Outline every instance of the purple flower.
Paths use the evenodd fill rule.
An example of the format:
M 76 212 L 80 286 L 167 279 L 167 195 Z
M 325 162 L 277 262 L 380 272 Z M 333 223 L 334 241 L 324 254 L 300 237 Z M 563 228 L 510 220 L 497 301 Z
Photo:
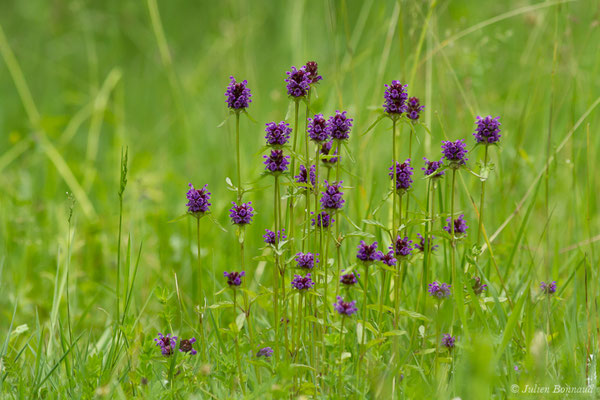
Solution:
M 251 205 L 251 202 L 245 203 L 238 205 L 234 202 L 232 202 L 233 206 L 230 210 L 230 215 L 233 224 L 242 225 L 248 224 L 252 222 L 253 213 L 254 209 Z
M 324 114 L 317 114 L 312 118 L 308 118 L 308 131 L 310 139 L 315 142 L 318 143 L 324 142 L 328 139 L 327 122 L 323 115 Z
M 403 85 L 397 80 L 393 80 L 390 85 L 385 85 L 386 89 L 384 95 L 385 102 L 383 106 L 386 113 L 391 114 L 401 114 L 407 111 L 406 100 L 408 99 L 408 95 L 406 92 L 407 85 Z
M 295 259 L 298 268 L 309 269 L 313 269 L 315 264 L 319 264 L 319 259 L 317 258 L 320 254 L 313 255 L 313 254 L 309 252 L 305 253 L 299 252 L 296 255 Z
M 442 150 L 443 156 L 450 164 L 451 168 L 457 168 L 461 165 L 464 165 L 467 160 L 466 155 L 467 154 L 466 145 L 463 139 L 460 139 L 453 142 L 451 141 L 442 141 Z
M 162 355 L 166 357 L 172 355 L 177 343 L 177 337 L 171 337 L 171 334 L 167 334 L 166 336 L 163 336 L 162 333 L 158 333 L 158 338 L 154 339 L 157 346 L 160 346 Z
M 451 293 L 450 289 L 451 287 L 452 286 L 445 283 L 440 283 L 437 281 L 433 281 L 435 282 L 428 284 L 429 288 L 428 291 L 432 297 L 434 297 L 438 299 L 443 299 L 449 297 Z
M 311 278 L 311 274 L 309 273 L 304 276 L 304 277 L 300 275 L 294 275 L 294 278 L 291 283 L 293 287 L 300 291 L 305 290 L 312 288 L 315 284 L 312 280 Z
M 429 176 L 435 172 L 443 166 L 443 158 L 439 161 L 430 161 L 426 158 L 424 156 L 425 166 L 426 167 L 421 168 L 424 172 L 425 176 Z M 445 172 L 446 171 L 440 171 L 433 176 L 433 178 L 437 178 L 443 176 Z
M 300 165 L 299 170 L 299 175 L 295 176 L 296 182 L 300 184 L 308 184 L 308 182 L 310 178 L 310 183 L 314 188 L 316 185 L 316 166 L 314 165 L 313 164 L 310 168 L 310 172 L 308 172 L 308 171 L 304 165 Z
M 342 197 L 344 193 L 340 191 L 342 182 L 333 182 L 330 184 L 326 179 L 325 184 L 325 190 L 322 194 L 320 201 L 323 208 L 327 210 L 332 210 L 341 209 L 345 201 Z
M 240 271 L 242 272 L 233 272 L 227 273 L 229 272 L 224 272 L 224 277 L 228 278 L 227 279 L 227 284 L 231 287 L 235 287 L 240 286 L 242 282 L 241 278 L 245 276 L 245 271 Z
M 323 211 L 318 214 L 317 213 L 316 222 L 314 218 L 312 220 L 312 225 L 315 226 L 315 225 L 319 228 L 329 228 L 330 225 L 336 220 L 332 218 L 330 214 L 324 211 Z M 314 216 L 314 213 L 310 213 L 313 214 Z
M 300 98 L 306 96 L 310 88 L 311 79 L 304 66 L 297 70 L 296 67 L 292 66 L 290 71 L 285 73 L 289 76 L 285 80 L 287 83 L 287 91 L 289 96 L 296 98 Z
M 487 288 L 487 285 L 481 283 L 481 279 L 476 276 L 472 278 L 472 289 L 475 295 L 479 295 L 484 292 Z
M 443 346 L 450 350 L 455 347 L 455 344 L 456 338 L 452 336 L 449 334 L 444 334 L 441 342 L 442 346 Z
M 393 250 L 390 250 L 387 254 L 383 254 L 380 260 L 382 263 L 388 266 L 394 266 L 397 264 L 397 260 L 396 259 L 394 256 L 395 255 Z
M 334 141 L 330 141 L 328 142 L 324 142 L 321 147 L 320 154 L 321 152 L 321 156 L 326 156 L 322 158 L 322 161 L 326 167 L 330 167 L 335 164 L 338 160 L 338 157 L 333 156 L 338 154 L 338 149 L 336 148 L 333 154 L 332 153 L 330 157 L 330 152 L 332 148 L 333 142 Z
M 194 214 L 206 213 L 211 205 L 209 202 L 211 193 L 207 191 L 207 184 L 201 189 L 195 189 L 193 185 L 189 182 L 189 189 L 186 195 L 188 202 L 186 205 L 188 208 L 188 212 Z
M 350 302 L 344 302 L 342 297 L 341 296 L 337 296 L 337 302 L 333 304 L 335 309 L 340 315 L 349 316 L 350 316 L 357 312 L 358 310 L 356 306 L 356 302 L 355 300 Z
M 406 110 L 407 116 L 408 118 L 414 121 L 416 121 L 419 119 L 420 113 L 425 107 L 425 106 L 420 105 L 419 99 L 416 97 L 412 97 L 408 100 L 407 104 L 407 108 Z
M 328 136 L 335 140 L 344 140 L 348 139 L 353 119 L 348 118 L 346 115 L 346 111 L 341 112 L 336 110 L 336 114 L 328 119 L 327 128 Z
M 352 272 L 346 274 L 342 274 L 340 278 L 340 283 L 341 283 L 347 286 L 351 286 L 355 285 L 358 281 L 359 276 L 361 275 L 357 272 L 352 271 Z M 343 269 L 342 272 L 344 271 Z
M 190 355 L 196 355 L 197 351 L 193 348 L 193 345 L 196 341 L 197 340 L 193 337 L 189 339 L 181 339 L 179 347 L 179 351 L 185 353 L 190 353 Z
M 266 233 L 267 234 L 263 235 L 264 241 L 266 244 L 275 245 L 276 243 L 276 239 L 278 239 L 278 241 L 285 240 L 287 237 L 283 234 L 285 230 L 286 229 L 281 229 L 278 233 L 277 238 L 276 238 L 276 233 L 268 229 L 265 229 Z
M 542 291 L 542 293 L 549 295 L 551 295 L 555 293 L 557 288 L 556 283 L 556 281 L 552 281 L 551 283 L 545 283 L 543 280 L 540 285 L 540 287 Z
M 464 219 L 464 215 L 460 215 L 457 219 L 454 220 L 454 234 L 455 236 L 459 236 L 466 235 L 466 232 L 468 228 Z M 446 219 L 446 220 L 448 224 L 442 228 L 450 234 L 452 234 L 451 218 L 450 217 Z
M 259 350 L 256 355 L 258 357 L 264 357 L 269 358 L 273 355 L 274 351 L 271 347 L 266 347 L 259 349 Z
M 477 116 L 477 120 L 476 122 L 477 126 L 476 130 L 473 134 L 477 142 L 477 143 L 490 144 L 497 143 L 500 139 L 500 127 L 499 116 L 493 119 L 491 116 L 487 116 L 484 118 Z
M 281 173 L 286 171 L 289 164 L 288 160 L 291 156 L 284 156 L 283 150 L 271 150 L 271 155 L 262 157 L 265 158 L 264 165 L 266 166 L 265 169 L 271 173 Z
M 358 250 L 357 257 L 360 260 L 365 263 L 371 263 L 380 260 L 383 255 L 382 251 L 377 251 L 378 242 L 375 242 L 370 245 L 367 245 L 363 239 L 358 246 Z
M 252 100 L 250 99 L 251 95 L 250 90 L 247 86 L 247 81 L 237 82 L 233 76 L 229 76 L 231 81 L 226 90 L 225 95 L 227 98 L 226 102 L 227 102 L 229 108 L 238 111 L 243 109 L 248 108 L 249 104 Z
M 402 238 L 399 236 L 397 236 L 395 243 L 389 247 L 390 250 L 394 250 L 396 256 L 404 257 L 409 256 L 412 252 L 413 248 L 412 244 L 413 242 L 406 237 Z
M 426 251 L 425 250 L 425 240 L 423 236 L 417 232 L 417 236 L 419 237 L 419 243 L 415 244 L 415 248 L 422 252 Z M 435 236 L 431 236 L 429 239 L 430 243 L 429 242 L 430 246 L 435 238 Z M 431 251 L 435 251 L 435 250 L 438 246 L 439 245 L 434 245 L 431 247 Z
M 318 75 L 318 66 L 317 62 L 313 61 L 308 61 L 305 66 L 305 69 L 311 84 L 314 84 L 323 79 L 322 76 Z
M 288 141 L 290 137 L 292 130 L 287 122 L 282 121 L 278 123 L 270 122 L 266 124 L 265 130 L 266 134 L 265 138 L 268 145 L 273 146 L 281 146 L 285 145 Z
M 410 165 L 410 159 L 408 159 L 403 163 L 396 162 L 396 167 L 395 169 L 396 177 L 394 177 L 394 168 L 393 166 L 389 168 L 390 172 L 388 174 L 392 180 L 396 179 L 396 190 L 399 191 L 409 190 L 413 182 L 411 177 L 413 173 L 413 169 Z

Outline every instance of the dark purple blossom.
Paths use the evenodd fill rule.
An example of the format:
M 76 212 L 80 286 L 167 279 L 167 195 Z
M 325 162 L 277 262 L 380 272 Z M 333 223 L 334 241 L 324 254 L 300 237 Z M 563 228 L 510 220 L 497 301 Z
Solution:
M 481 279 L 476 276 L 472 278 L 472 289 L 475 295 L 479 295 L 484 292 L 487 288 L 487 285 L 481 283 Z
M 342 297 L 341 296 L 337 296 L 337 301 L 334 305 L 335 310 L 341 315 L 346 316 L 350 316 L 357 312 L 358 310 L 356 306 L 356 301 L 354 300 L 350 302 L 344 302 Z
M 443 158 L 439 161 L 429 161 L 428 159 L 424 157 L 425 165 L 425 167 L 421 168 L 424 172 L 425 176 L 428 176 L 434 173 L 438 170 L 443 166 Z M 437 178 L 443 176 L 445 172 L 446 171 L 440 171 L 433 176 L 433 178 Z
M 162 333 L 158 333 L 158 338 L 154 339 L 157 346 L 160 346 L 162 355 L 166 357 L 172 355 L 177 343 L 177 337 L 170 334 L 163 336 Z
M 281 229 L 278 234 L 276 238 L 276 233 L 268 229 L 265 229 L 266 233 L 267 234 L 263 235 L 264 241 L 266 244 L 275 245 L 276 243 L 276 239 L 279 241 L 284 240 L 287 238 L 285 234 L 284 235 L 285 229 Z
M 419 242 L 415 244 L 415 248 L 422 252 L 426 251 L 425 250 L 425 239 L 421 234 L 417 233 L 417 235 L 419 238 Z M 429 239 L 430 243 L 429 242 L 430 247 L 432 243 L 435 238 L 435 236 L 431 236 Z M 434 245 L 431 247 L 431 251 L 435 251 L 435 250 L 438 246 L 439 245 Z
M 466 234 L 468 227 L 465 220 L 464 219 L 464 215 L 460 215 L 457 219 L 454 220 L 454 234 L 455 236 L 459 236 L 466 235 Z M 446 220 L 448 224 L 442 228 L 450 234 L 452 234 L 451 218 L 450 217 L 446 219 Z
M 308 61 L 305 66 L 305 69 L 311 84 L 314 84 L 323 79 L 318 73 L 318 66 L 317 62 L 313 61 Z
M 341 283 L 347 286 L 352 286 L 356 284 L 360 275 L 358 272 L 351 271 L 351 272 L 344 274 L 341 275 L 340 279 L 340 283 Z M 344 271 L 343 269 L 342 272 Z
M 323 211 L 316 215 L 316 222 L 314 218 L 312 220 L 312 225 L 315 226 L 315 225 L 319 228 L 329 228 L 330 225 L 336 220 L 332 218 L 330 214 L 324 211 Z M 313 214 L 314 216 L 314 213 L 310 213 Z
M 408 118 L 414 121 L 418 120 L 420 116 L 420 112 L 426 107 L 421 105 L 420 104 L 419 99 L 416 97 L 410 97 L 407 103 L 407 108 L 406 112 Z
M 493 119 L 490 115 L 483 118 L 481 116 L 477 116 L 477 120 L 476 122 L 477 126 L 476 130 L 473 134 L 477 142 L 477 143 L 490 144 L 497 143 L 500 139 L 500 127 L 499 116 Z
M 411 177 L 413 173 L 413 169 L 410 165 L 410 159 L 408 159 L 402 163 L 396 162 L 396 166 L 395 170 L 396 174 L 396 177 L 394 177 L 394 168 L 393 166 L 389 168 L 390 172 L 388 174 L 392 180 L 396 179 L 396 190 L 399 191 L 409 190 L 413 182 Z
M 338 160 L 337 153 L 338 155 L 338 151 L 337 147 L 330 157 L 330 152 L 332 148 L 333 142 L 334 141 L 330 141 L 328 142 L 324 142 L 322 145 L 320 151 L 322 157 L 323 155 L 322 161 L 326 167 L 330 167 L 335 164 Z
M 265 158 L 264 165 L 265 165 L 265 169 L 271 173 L 281 173 L 286 171 L 289 164 L 289 160 L 290 156 L 284 156 L 283 150 L 272 150 L 269 156 L 266 155 L 262 157 Z
M 454 348 L 455 346 L 456 338 L 452 336 L 449 334 L 444 334 L 441 342 L 442 346 L 443 346 L 450 350 Z
M 297 70 L 296 67 L 292 66 L 291 71 L 285 72 L 288 76 L 285 80 L 287 83 L 287 91 L 289 96 L 296 98 L 300 98 L 306 96 L 310 88 L 311 79 L 304 66 Z
M 389 247 L 390 250 L 394 250 L 396 256 L 404 257 L 409 256 L 412 252 L 413 248 L 412 244 L 413 242 L 407 237 L 402 238 L 399 236 L 397 236 L 395 243 Z
M 268 145 L 273 146 L 281 146 L 285 145 L 288 141 L 292 132 L 292 130 L 287 122 L 282 121 L 278 123 L 272 122 L 267 123 L 265 130 L 266 134 L 265 138 Z
M 292 280 L 291 285 L 298 290 L 302 291 L 303 290 L 307 290 L 312 288 L 315 284 L 312 280 L 311 278 L 311 274 L 309 273 L 304 276 L 304 277 L 300 275 L 294 275 L 294 279 Z
M 309 252 L 305 253 L 299 252 L 296 255 L 295 259 L 298 268 L 309 269 L 313 269 L 315 264 L 319 264 L 319 259 L 317 258 L 320 254 L 313 255 L 313 254 Z
M 453 142 L 451 141 L 442 141 L 442 149 L 443 157 L 449 162 L 451 167 L 456 168 L 461 165 L 464 165 L 467 160 L 466 156 L 467 154 L 466 145 L 463 139 L 460 139 Z
M 193 337 L 189 339 L 181 339 L 179 347 L 179 351 L 184 353 L 188 353 L 191 355 L 196 355 L 197 351 L 193 348 L 193 345 L 196 341 L 197 340 Z
M 385 102 L 383 106 L 386 113 L 391 114 L 401 114 L 407 111 L 406 100 L 408 99 L 408 95 L 406 92 L 407 85 L 403 85 L 397 80 L 393 80 L 390 85 L 385 85 L 386 89 L 384 95 Z
M 395 266 L 397 263 L 397 261 L 395 257 L 394 256 L 395 254 L 393 250 L 390 250 L 387 254 L 383 254 L 380 261 L 384 264 L 388 266 Z
M 451 293 L 451 285 L 449 285 L 445 283 L 441 283 L 437 281 L 433 281 L 435 282 L 428 284 L 429 288 L 428 291 L 432 297 L 434 297 L 438 299 L 443 299 L 449 297 Z
M 186 195 L 188 202 L 186 205 L 188 208 L 188 212 L 194 214 L 201 214 L 206 213 L 211 205 L 209 202 L 211 193 L 207 191 L 207 184 L 201 189 L 195 189 L 193 185 L 189 182 L 189 189 Z
M 300 165 L 299 169 L 299 173 L 295 178 L 297 183 L 302 184 L 308 184 L 310 178 L 310 184 L 313 187 L 317 186 L 316 185 L 316 167 L 317 166 L 313 165 L 310 167 L 310 172 L 308 171 L 304 165 Z
M 252 222 L 253 213 L 254 209 L 251 205 L 251 202 L 245 203 L 238 205 L 234 202 L 232 202 L 233 206 L 230 210 L 230 215 L 233 224 L 242 225 L 248 224 Z
M 338 182 L 333 182 L 330 184 L 326 179 L 325 184 L 325 190 L 322 194 L 320 201 L 323 208 L 327 210 L 332 210 L 341 209 L 345 201 L 342 197 L 344 192 L 341 192 L 341 187 L 342 181 Z
M 327 126 L 328 135 L 331 139 L 336 140 L 344 140 L 348 139 L 353 119 L 347 117 L 347 112 L 345 111 L 341 112 L 336 110 L 336 114 L 332 116 L 328 119 Z
M 227 98 L 226 102 L 227 102 L 229 108 L 238 111 L 243 109 L 248 108 L 249 104 L 252 100 L 250 99 L 251 95 L 250 90 L 247 86 L 247 81 L 237 82 L 233 76 L 230 76 L 230 83 L 227 88 L 225 95 Z
M 256 355 L 258 357 L 264 357 L 269 358 L 273 355 L 274 351 L 271 347 L 266 347 L 259 349 L 259 350 Z
M 325 142 L 328 139 L 327 122 L 323 115 L 324 114 L 317 114 L 312 118 L 308 118 L 308 133 L 311 140 L 317 143 Z
M 542 291 L 542 293 L 549 295 L 551 295 L 555 293 L 557 288 L 556 281 L 552 281 L 551 283 L 545 283 L 543 280 L 540 285 L 540 287 Z
M 375 242 L 370 245 L 367 244 L 362 240 L 358 246 L 357 258 L 363 262 L 367 263 L 371 263 L 380 260 L 383 255 L 382 251 L 377 251 L 378 244 L 379 243 Z
M 242 272 L 224 272 L 224 277 L 228 278 L 227 279 L 227 284 L 231 287 L 235 287 L 240 286 L 242 282 L 241 278 L 245 276 L 245 271 L 240 271 Z

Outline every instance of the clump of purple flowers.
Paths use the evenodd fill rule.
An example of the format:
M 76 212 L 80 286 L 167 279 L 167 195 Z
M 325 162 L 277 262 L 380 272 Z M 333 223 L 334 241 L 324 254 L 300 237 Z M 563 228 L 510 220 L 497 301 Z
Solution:
M 166 357 L 172 355 L 177 342 L 177 337 L 170 334 L 163 336 L 162 333 L 158 333 L 158 338 L 154 339 L 157 346 L 160 346 L 162 355 Z
M 483 118 L 481 116 L 477 116 L 477 120 L 476 122 L 477 126 L 476 130 L 473 134 L 478 144 L 479 143 L 486 144 L 490 144 L 497 143 L 500 139 L 500 127 L 499 116 L 493 119 L 490 115 Z
M 442 153 L 444 158 L 450 163 L 450 167 L 455 168 L 455 169 L 465 164 L 468 159 L 466 157 L 467 152 L 465 143 L 463 139 L 460 139 L 453 142 L 451 141 L 442 141 Z
M 443 158 L 439 161 L 430 161 L 426 158 L 424 156 L 425 166 L 426 167 L 421 168 L 424 172 L 425 176 L 428 176 L 435 173 L 437 171 L 443 166 Z M 445 172 L 446 171 L 441 171 L 436 173 L 433 177 L 434 178 L 438 178 L 443 176 Z
M 323 208 L 327 210 L 332 210 L 341 209 L 345 201 L 342 197 L 343 193 L 340 189 L 342 188 L 341 184 L 343 183 L 342 181 L 338 182 L 331 182 L 331 185 L 326 179 L 325 184 L 325 190 L 322 194 L 320 201 Z
M 393 80 L 390 85 L 385 85 L 386 89 L 384 95 L 385 102 L 383 106 L 386 113 L 391 114 L 395 114 L 399 115 L 407 111 L 406 100 L 408 99 L 408 95 L 406 92 L 407 85 L 402 85 L 400 81 L 396 80 Z
M 441 283 L 437 281 L 433 281 L 435 282 L 428 284 L 429 288 L 428 291 L 432 297 L 434 297 L 438 299 L 443 299 L 449 297 L 451 293 L 450 289 L 451 287 L 452 286 L 445 283 Z
M 308 61 L 305 66 L 305 69 L 311 84 L 315 84 L 319 81 L 323 79 L 318 73 L 318 66 L 317 62 L 313 61 Z
M 296 99 L 301 98 L 306 96 L 310 88 L 311 79 L 304 66 L 297 70 L 296 67 L 292 66 L 291 71 L 285 72 L 288 76 L 285 80 L 287 83 L 287 89 L 288 95 Z
M 542 293 L 549 295 L 551 295 L 555 293 L 557 288 L 556 281 L 552 281 L 551 283 L 545 283 L 543 280 L 540 285 L 540 287 L 542 291 Z
M 358 310 L 356 306 L 356 301 L 354 300 L 350 302 L 344 302 L 342 297 L 341 296 L 337 296 L 337 301 L 334 305 L 335 310 L 341 315 L 346 316 L 350 316 L 357 312 Z
M 332 218 L 330 214 L 324 211 L 323 211 L 316 215 L 316 221 L 314 217 L 312 220 L 312 225 L 315 226 L 315 225 L 320 228 L 329 228 L 330 225 L 336 220 Z
M 420 116 L 420 112 L 426 107 L 421 105 L 420 104 L 419 99 L 416 97 L 412 97 L 408 100 L 407 105 L 407 109 L 406 113 L 408 118 L 414 121 L 418 120 Z
M 304 276 L 304 277 L 300 275 L 294 275 L 294 279 L 292 280 L 291 285 L 298 290 L 302 291 L 303 290 L 307 290 L 312 288 L 315 284 L 313 280 L 311 278 L 311 274 L 309 273 Z
M 394 177 L 394 168 L 393 166 L 389 168 L 390 172 L 388 174 L 392 180 L 396 179 L 396 190 L 399 191 L 409 190 L 413 182 L 411 177 L 413 173 L 413 169 L 410 165 L 410 159 L 408 159 L 402 163 L 396 162 L 396 166 L 395 171 L 396 177 Z
M 475 295 L 479 295 L 484 292 L 487 288 L 487 285 L 481 283 L 481 279 L 476 276 L 472 278 L 472 289 Z
M 420 233 L 416 233 L 419 238 L 419 242 L 415 244 L 415 248 L 422 252 L 426 251 L 425 250 L 425 239 Z M 430 243 L 428 244 L 432 245 L 431 244 L 435 238 L 435 236 L 431 236 L 429 239 Z M 434 245 L 431 247 L 431 251 L 435 251 L 435 250 L 438 246 L 439 245 Z
M 304 165 L 300 165 L 299 169 L 299 173 L 295 178 L 297 183 L 302 184 L 306 184 L 310 183 L 314 188 L 316 185 L 316 166 L 314 165 L 313 164 L 310 168 L 310 172 L 308 171 Z
M 456 338 L 452 336 L 449 334 L 444 334 L 441 342 L 442 346 L 443 346 L 450 350 L 454 348 L 455 346 Z
M 468 227 L 465 220 L 464 219 L 464 215 L 460 215 L 457 219 L 454 220 L 454 234 L 455 236 L 459 236 L 466 235 L 466 234 Z M 450 217 L 446 219 L 446 220 L 448 224 L 442 228 L 450 234 L 452 234 L 451 218 Z
M 278 241 L 284 240 L 288 237 L 284 234 L 285 229 L 281 229 L 278 233 L 276 238 L 276 233 L 268 229 L 265 229 L 266 233 L 267 234 L 263 235 L 264 241 L 266 244 L 275 245 L 276 243 L 276 239 L 278 239 Z
M 253 213 L 254 209 L 251 205 L 251 202 L 245 203 L 238 205 L 234 202 L 232 202 L 233 206 L 230 210 L 230 215 L 233 224 L 240 225 L 244 225 L 248 224 L 252 222 Z
M 351 271 L 351 272 L 346 274 L 342 274 L 340 278 L 340 283 L 341 283 L 347 286 L 352 286 L 358 283 L 358 278 L 361 275 L 357 272 Z M 342 272 L 344 271 L 343 269 Z
M 315 263 L 319 264 L 319 259 L 317 258 L 320 254 L 313 255 L 313 254 L 309 252 L 305 253 L 299 252 L 296 255 L 295 259 L 298 268 L 307 269 L 313 269 L 315 264 Z
M 395 243 L 388 248 L 395 251 L 395 255 L 403 257 L 407 257 L 411 254 L 413 249 L 412 242 L 408 237 L 403 237 L 397 236 Z
M 374 241 L 370 246 L 363 241 L 362 240 L 358 246 L 358 250 L 357 257 L 358 259 L 365 263 L 371 263 L 379 260 L 383 255 L 381 251 L 377 251 L 378 243 Z
M 395 254 L 393 250 L 390 250 L 387 254 L 383 254 L 381 257 L 380 261 L 384 264 L 388 266 L 395 266 L 397 263 L 397 261 L 395 257 L 394 256 Z
M 193 337 L 189 339 L 181 339 L 179 347 L 179 351 L 184 353 L 188 353 L 191 355 L 196 355 L 197 351 L 193 348 L 193 345 L 196 341 L 197 340 Z
M 227 98 L 226 102 L 227 102 L 229 108 L 235 111 L 239 111 L 248 108 L 249 104 L 252 100 L 250 99 L 251 95 L 250 90 L 247 86 L 247 81 L 237 82 L 233 76 L 229 76 L 231 81 L 226 90 L 225 95 Z
M 187 205 L 189 213 L 197 215 L 206 213 L 211 205 L 209 202 L 211 193 L 207 191 L 207 184 L 201 189 L 195 189 L 193 185 L 189 183 L 190 188 L 186 194 L 188 201 Z
M 327 126 L 327 122 L 323 115 L 324 114 L 317 114 L 312 118 L 308 118 L 308 133 L 311 140 L 317 143 L 324 142 L 328 137 Z
M 282 121 L 278 123 L 272 122 L 267 123 L 265 130 L 266 134 L 265 138 L 268 145 L 273 146 L 281 146 L 285 145 L 288 141 L 290 137 L 292 130 L 287 122 Z
M 330 157 L 330 152 L 332 148 L 333 142 L 334 141 L 329 141 L 323 143 L 320 150 L 321 155 L 326 157 L 322 157 L 322 161 L 326 167 L 330 167 L 335 164 L 338 160 L 337 153 L 338 155 L 338 151 L 337 147 L 331 156 Z
M 227 284 L 231 287 L 235 287 L 240 286 L 242 282 L 241 278 L 245 276 L 245 271 L 240 271 L 242 272 L 224 272 L 224 277 L 228 278 L 227 279 Z
M 262 357 L 269 358 L 273 355 L 274 351 L 271 347 L 266 347 L 259 349 L 259 350 L 256 355 L 258 357 Z
M 336 114 L 330 117 L 327 124 L 327 128 L 328 136 L 335 140 L 339 141 L 348 139 L 353 119 L 346 117 L 346 111 L 341 112 L 336 110 Z
M 291 156 L 284 156 L 283 150 L 272 150 L 269 156 L 266 155 L 262 157 L 265 158 L 264 165 L 266 166 L 265 169 L 271 173 L 281 173 L 286 171 L 289 164 L 288 160 Z

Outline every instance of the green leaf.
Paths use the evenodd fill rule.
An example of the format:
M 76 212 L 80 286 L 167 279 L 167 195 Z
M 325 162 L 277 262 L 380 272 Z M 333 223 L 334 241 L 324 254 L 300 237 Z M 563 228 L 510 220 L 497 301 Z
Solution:
M 238 315 L 236 318 L 236 325 L 238 332 L 241 331 L 244 325 L 244 323 L 246 319 L 246 314 L 243 312 L 239 314 Z

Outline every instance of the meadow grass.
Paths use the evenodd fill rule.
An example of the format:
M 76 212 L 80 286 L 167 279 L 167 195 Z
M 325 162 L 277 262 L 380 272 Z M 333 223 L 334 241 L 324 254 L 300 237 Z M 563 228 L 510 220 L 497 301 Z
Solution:
M 0 14 L 0 301 L 0 375 L 1 398 L 297 398 L 401 398 L 412 399 L 597 398 L 600 342 L 598 181 L 594 170 L 600 144 L 595 128 L 600 122 L 600 10 L 594 1 L 322 1 L 124 2 L 6 1 Z M 323 79 L 310 94 L 310 114 L 346 110 L 354 122 L 348 142 L 340 148 L 341 161 L 329 170 L 321 165 L 318 177 L 344 181 L 344 207 L 329 232 L 312 230 L 304 245 L 301 235 L 319 199 L 300 186 L 294 203 L 288 176 L 263 177 L 264 123 L 285 120 L 298 130 L 293 167 L 315 154 L 314 147 L 305 148 L 305 106 L 296 107 L 285 91 L 285 71 L 316 59 Z M 437 251 L 413 254 L 396 268 L 358 264 L 355 251 L 361 239 L 385 250 L 398 227 L 414 242 L 417 234 L 433 233 Z M 426 107 L 417 126 L 380 117 L 384 86 L 396 78 Z M 466 139 L 470 170 L 447 171 L 434 190 L 421 171 L 422 159 L 439 160 L 441 140 Z M 296 252 L 306 249 L 322 259 L 313 273 L 317 289 L 299 295 L 290 286 Z M 475 116 L 501 116 L 502 140 L 484 153 L 491 164 L 480 169 L 484 148 L 474 147 Z M 253 96 L 247 115 L 230 115 L 223 94 L 231 76 L 247 80 Z M 357 302 L 358 314 L 341 318 L 333 309 L 340 270 L 360 272 L 357 287 L 339 293 Z M 209 217 L 197 219 L 184 215 L 188 182 L 212 192 Z M 401 196 L 391 195 L 390 164 L 410 158 L 414 169 L 412 190 Z M 177 352 L 166 358 L 154 341 L 159 332 L 196 340 L 197 355 Z M 228 209 L 242 198 L 257 210 L 252 223 L 240 230 L 231 224 Z M 470 231 L 455 247 L 442 227 L 449 215 L 465 215 Z M 452 282 L 452 297 L 439 302 L 426 294 L 428 282 Z M 295 239 L 272 248 L 262 242 L 266 229 L 283 228 Z M 523 393 L 557 386 L 592 388 L 585 394 Z M 240 290 L 228 288 L 222 272 L 247 271 Z M 469 279 L 479 276 L 488 289 L 478 297 Z M 539 282 L 557 281 L 557 293 L 545 296 Z M 440 345 L 445 332 L 458 338 L 452 351 Z M 275 349 L 273 357 L 255 357 L 264 345 Z M 481 204 L 485 204 L 481 226 L 478 220 Z

